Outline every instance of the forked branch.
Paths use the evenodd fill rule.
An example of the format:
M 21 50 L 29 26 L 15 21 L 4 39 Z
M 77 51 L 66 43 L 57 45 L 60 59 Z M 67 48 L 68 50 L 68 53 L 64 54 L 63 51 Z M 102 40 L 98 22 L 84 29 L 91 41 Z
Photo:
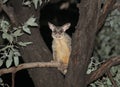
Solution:
M 105 74 L 112 66 L 119 65 L 120 63 L 120 56 L 115 56 L 117 57 L 113 57 L 107 60 L 106 61 L 106 62 L 102 64 L 99 68 L 88 75 L 87 76 L 86 80 L 86 84 L 90 84 L 92 82 L 96 80 L 102 76 L 104 75 L 102 74 Z

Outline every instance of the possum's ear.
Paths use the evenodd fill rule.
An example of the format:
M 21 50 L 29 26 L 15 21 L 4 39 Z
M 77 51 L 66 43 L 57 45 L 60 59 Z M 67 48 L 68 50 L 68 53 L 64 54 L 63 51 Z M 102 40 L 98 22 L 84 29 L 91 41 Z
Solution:
M 64 31 L 65 31 L 70 28 L 71 24 L 72 23 L 67 23 L 63 25 L 62 28 Z
M 49 22 L 48 23 L 49 28 L 53 31 L 55 29 L 55 25 Z

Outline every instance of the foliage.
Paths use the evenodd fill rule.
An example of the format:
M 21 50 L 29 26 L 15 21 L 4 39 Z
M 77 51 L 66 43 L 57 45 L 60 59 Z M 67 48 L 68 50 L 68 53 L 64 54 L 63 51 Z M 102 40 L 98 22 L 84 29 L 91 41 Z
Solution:
M 40 7 L 43 2 L 45 3 L 50 1 L 48 0 L 43 0 L 45 1 L 41 0 L 23 0 L 23 5 L 30 7 L 31 7 L 32 3 L 33 3 L 35 8 L 36 10 L 39 4 Z
M 8 84 L 4 83 L 2 78 L 0 76 L 0 87 L 10 87 Z
M 2 0 L 2 3 L 5 3 L 9 0 Z
M 98 34 L 98 39 L 96 39 L 96 45 L 98 44 L 102 44 L 95 47 L 96 52 L 95 50 L 95 55 L 100 57 L 102 61 L 105 57 L 106 59 L 109 58 L 111 56 L 115 56 L 119 54 L 120 54 L 120 46 L 119 48 L 120 44 L 119 45 L 120 37 L 120 28 L 119 30 L 120 26 L 120 12 L 118 10 L 114 10 L 111 14 L 109 14 L 106 20 L 106 22 L 104 26 L 102 31 Z
M 8 21 L 2 19 L 1 21 L 0 19 L 0 31 L 2 35 L 2 39 L 3 37 L 4 41 L 7 41 L 5 46 L 0 49 L 0 55 L 1 53 L 0 60 L 0 66 L 2 66 L 5 61 L 5 64 L 8 69 L 12 64 L 13 61 L 15 66 L 17 66 L 19 63 L 19 56 L 21 56 L 18 49 L 19 49 L 19 46 L 26 46 L 30 44 L 32 44 L 32 42 L 24 42 L 20 41 L 19 43 L 18 38 L 19 37 L 21 36 L 25 33 L 31 34 L 30 28 L 29 26 L 35 27 L 38 26 L 36 22 L 35 24 L 35 20 L 37 20 L 33 17 L 30 17 L 26 23 L 24 23 L 24 25 L 17 28 L 12 28 L 11 30 L 11 26 Z
M 117 9 L 113 11 L 112 11 L 108 16 L 104 25 L 102 31 L 99 32 L 96 39 L 96 44 L 94 53 L 92 58 L 91 59 L 91 63 L 89 65 L 88 72 L 86 73 L 91 73 L 89 72 L 96 70 L 101 63 L 105 61 L 103 60 L 105 60 L 113 56 L 115 56 L 120 55 L 120 42 L 119 44 L 120 40 L 120 13 Z M 90 85 L 90 87 L 113 87 L 111 83 L 111 82 L 108 77 L 104 77 L 100 79 Z M 118 87 L 120 87 L 120 66 L 115 66 L 117 67 L 113 67 L 111 68 L 111 72 L 113 76 L 113 77 L 117 83 Z
M 23 0 L 22 4 L 26 6 L 31 7 L 32 5 L 33 4 L 36 10 L 37 9 L 39 5 L 40 6 L 43 4 L 41 3 L 46 3 L 50 1 L 51 0 Z M 5 3 L 9 0 L 2 0 L 2 3 Z
M 98 57 L 91 57 L 91 61 L 88 68 L 87 73 L 88 74 L 89 74 L 93 71 L 96 70 L 101 63 L 98 59 Z
M 5 18 L 0 19 L 0 67 L 4 65 L 8 68 L 13 64 L 16 66 L 20 65 L 19 64 L 19 58 L 21 55 L 19 51 L 19 47 L 21 46 L 24 47 L 30 44 L 32 44 L 32 42 L 26 42 L 18 41 L 18 37 L 22 36 L 22 34 L 23 36 L 25 32 L 26 33 L 30 35 L 31 34 L 30 27 L 36 27 L 39 25 L 34 21 L 36 21 L 36 17 L 35 19 L 33 16 L 29 18 L 23 25 L 24 26 L 20 26 L 16 28 L 17 27 L 12 27 L 12 25 L 10 25 L 9 21 L 5 20 Z M 9 87 L 9 85 L 4 83 L 1 77 L 0 78 L 0 87 Z M 5 3 L 9 0 L 2 0 L 2 3 Z M 36 3 L 35 1 L 37 1 L 38 0 L 34 0 L 34 1 L 34 3 Z

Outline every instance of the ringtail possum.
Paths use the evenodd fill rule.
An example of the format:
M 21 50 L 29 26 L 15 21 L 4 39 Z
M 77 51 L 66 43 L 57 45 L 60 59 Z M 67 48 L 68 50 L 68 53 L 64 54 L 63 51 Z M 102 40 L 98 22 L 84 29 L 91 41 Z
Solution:
M 69 35 L 64 32 L 68 29 L 69 29 L 69 28 L 71 24 L 69 23 L 67 23 L 61 26 L 56 26 L 53 24 L 49 22 L 48 23 L 49 27 L 52 31 L 52 36 L 53 40 L 52 44 L 53 56 L 53 60 L 56 62 L 60 63 L 60 67 L 59 65 L 58 70 L 59 70 L 64 74 L 66 74 L 68 65 L 69 59 L 71 52 L 71 39 Z

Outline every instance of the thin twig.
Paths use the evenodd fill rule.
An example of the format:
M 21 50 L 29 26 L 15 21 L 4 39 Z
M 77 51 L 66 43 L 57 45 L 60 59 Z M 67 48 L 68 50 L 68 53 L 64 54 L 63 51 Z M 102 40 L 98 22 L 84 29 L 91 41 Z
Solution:
M 109 69 L 106 73 L 107 75 L 114 87 L 118 87 L 114 79 L 113 78 L 111 73 Z
M 113 8 L 113 7 L 116 2 L 116 0 L 107 0 L 105 5 L 104 5 L 102 13 L 99 18 L 98 23 L 98 27 L 97 28 L 98 30 L 101 29 L 102 25 L 103 25 L 108 14 Z
M 120 8 L 120 0 L 118 3 L 117 1 L 113 7 L 113 10 L 118 8 L 119 10 Z
M 15 87 L 15 72 L 12 72 L 12 87 Z

